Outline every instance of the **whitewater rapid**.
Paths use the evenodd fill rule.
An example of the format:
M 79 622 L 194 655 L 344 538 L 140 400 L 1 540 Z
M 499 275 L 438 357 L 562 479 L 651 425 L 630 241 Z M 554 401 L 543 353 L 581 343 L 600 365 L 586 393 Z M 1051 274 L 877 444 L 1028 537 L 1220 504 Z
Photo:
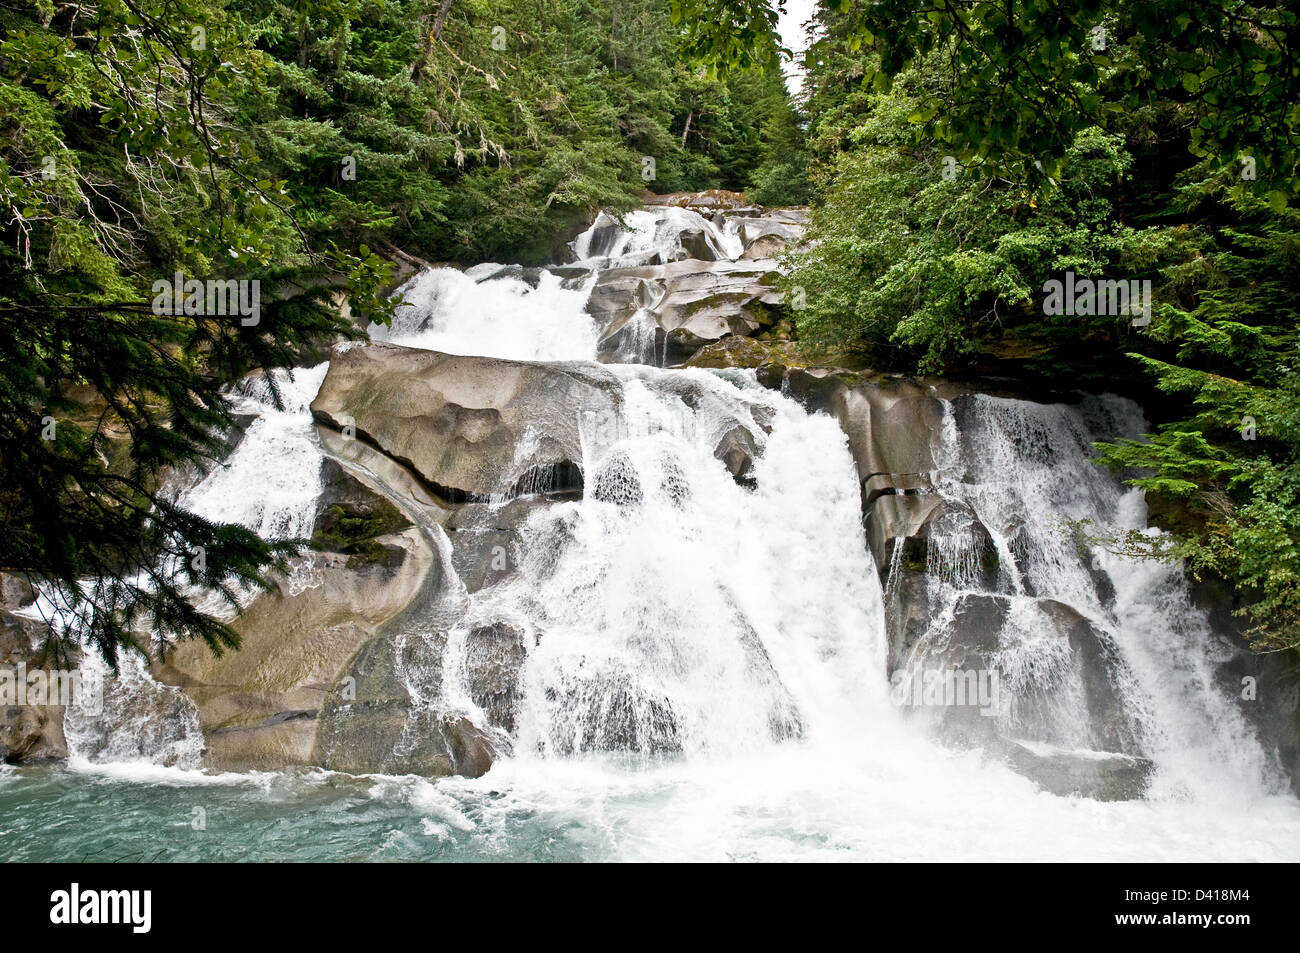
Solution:
M 481 778 L 346 777 L 319 771 L 205 779 L 191 758 L 160 772 L 154 757 L 80 759 L 75 770 L 109 776 L 150 816 L 150 788 L 210 784 L 256 857 L 255 819 L 269 815 L 298 830 L 303 853 L 261 845 L 275 856 L 663 860 L 1232 860 L 1300 859 L 1300 802 L 1282 790 L 1276 766 L 1211 676 L 1224 653 L 1174 567 L 1127 564 L 1098 552 L 1096 566 L 1112 583 L 1115 598 L 1106 601 L 1052 524 L 1061 517 L 1144 528 L 1143 500 L 1088 463 L 1091 430 L 1072 409 L 978 397 L 976 407 L 948 411 L 948 454 L 934 478 L 936 491 L 970 506 L 994 536 L 1001 559 L 999 587 L 1016 607 L 1001 637 L 1008 668 L 1034 669 L 1033 604 L 1048 595 L 1077 609 L 1115 641 L 1130 677 L 1120 689 L 1157 771 L 1145 799 L 1111 803 L 1049 794 L 981 751 L 947 748 L 890 703 L 884 590 L 862 529 L 860 490 L 846 439 L 837 423 L 757 384 L 751 372 L 670 371 L 612 364 L 624 396 L 618 419 L 583 421 L 584 498 L 538 510 L 525 528 L 525 559 L 511 581 L 474 594 L 463 627 L 505 620 L 530 634 L 514 750 Z M 477 279 L 451 268 L 416 275 L 399 293 L 410 304 L 373 337 L 399 345 L 524 360 L 594 360 L 599 331 L 584 310 L 592 279 L 568 288 L 554 273 Z M 257 418 L 230 459 L 183 496 L 196 513 L 236 521 L 274 538 L 310 535 L 323 453 L 308 410 L 327 368 L 297 368 L 282 410 L 255 388 L 245 396 Z M 597 258 L 607 267 L 679 240 L 683 219 L 676 211 L 640 214 Z M 962 540 L 939 538 L 928 596 L 936 620 L 974 586 Z M 759 450 L 746 480 L 737 480 L 713 453 L 721 434 L 739 423 Z M 452 634 L 447 698 L 478 721 Z M 1068 748 L 1069 704 L 1047 734 Z M 594 231 L 574 242 L 579 258 L 588 257 Z M 1027 676 L 1026 694 L 1044 690 Z

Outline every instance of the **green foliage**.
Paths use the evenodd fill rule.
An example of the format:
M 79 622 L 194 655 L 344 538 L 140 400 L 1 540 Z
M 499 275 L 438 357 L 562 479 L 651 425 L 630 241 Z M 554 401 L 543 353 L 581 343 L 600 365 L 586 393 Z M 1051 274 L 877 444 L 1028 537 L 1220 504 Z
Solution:
M 1054 384 L 1130 393 L 1160 417 L 1155 434 L 1099 446 L 1102 461 L 1145 492 L 1152 521 L 1168 532 L 1090 537 L 1131 558 L 1181 559 L 1195 577 L 1224 579 L 1234 587 L 1257 648 L 1300 650 L 1300 327 L 1300 216 L 1282 200 L 1296 189 L 1295 16 L 1289 9 L 1208 2 L 1193 19 L 1175 4 L 1086 4 L 1073 21 L 1032 0 L 1005 5 L 887 3 L 822 3 L 818 16 L 822 39 L 809 52 L 808 152 L 821 202 L 814 210 L 813 249 L 792 257 L 787 289 L 804 288 L 807 306 L 796 315 L 804 346 L 861 351 L 870 361 L 907 370 L 1014 373 Z M 1152 281 L 1151 325 L 1137 329 L 1126 314 L 1046 314 L 1045 282 L 1069 271 L 1080 277 Z M 1088 23 L 1107 27 L 1106 50 L 1085 43 Z M 1238 158 L 1253 157 L 1255 181 Z
M 1090 278 L 1120 273 L 1137 277 L 1153 269 L 1138 231 L 1118 223 L 1111 195 L 1132 164 L 1119 138 L 1091 128 L 1081 132 L 1065 157 L 1069 173 L 1051 194 L 1036 196 L 1021 183 L 977 180 L 935 146 L 914 144 L 908 117 L 939 81 L 937 72 L 915 71 L 899 78 L 889 93 L 868 93 L 853 113 L 827 112 L 813 144 L 821 154 L 818 172 L 824 195 L 812 230 L 815 248 L 794 258 L 795 271 L 787 284 L 807 288 L 807 307 L 798 315 L 800 336 L 808 343 L 860 349 L 870 358 L 888 364 L 913 364 L 927 372 L 959 367 L 978 358 L 984 345 L 1013 328 L 1041 350 L 1097 336 L 1109 339 L 1120 331 L 1115 317 L 1043 316 L 1040 293 L 1044 281 L 1067 270 Z
M 744 187 L 765 154 L 758 132 L 771 114 L 789 107 L 777 72 L 737 73 L 723 79 L 703 77 L 677 62 L 682 40 L 658 0 L 458 0 L 446 8 L 435 0 L 319 4 L 315 15 L 303 16 L 290 4 L 265 0 L 231 0 L 267 59 L 269 80 L 242 100 L 240 120 L 280 176 L 294 183 L 309 233 L 326 235 L 345 246 L 361 241 L 441 260 L 476 261 L 509 257 L 530 262 L 550 260 L 597 208 L 628 209 L 637 204 L 646 185 L 657 191 Z M 642 156 L 655 158 L 655 179 L 642 178 Z
M 1300 76 L 1300 15 L 1290 3 L 1208 0 L 1189 6 L 1185 0 L 1089 0 L 1064 7 L 1053 0 L 1011 0 L 1005 3 L 972 3 L 961 0 L 825 0 L 821 16 L 838 26 L 826 44 L 872 55 L 861 59 L 863 85 L 883 93 L 906 71 L 934 57 L 952 85 L 931 90 L 909 114 L 920 139 L 935 142 L 970 166 L 1037 186 L 1056 175 L 1081 131 L 1094 127 L 1119 132 L 1129 114 L 1157 103 L 1174 104 L 1186 119 L 1188 134 L 1183 145 L 1193 156 L 1211 159 L 1218 170 L 1237 169 L 1240 156 L 1255 159 L 1258 178 L 1251 186 L 1277 209 L 1300 192 L 1300 111 L 1296 107 Z M 694 18 L 689 49 L 699 57 L 726 66 L 746 59 L 739 47 L 774 16 L 773 5 L 762 0 L 678 0 L 673 6 Z M 807 54 L 811 69 L 825 65 L 829 56 L 816 45 Z

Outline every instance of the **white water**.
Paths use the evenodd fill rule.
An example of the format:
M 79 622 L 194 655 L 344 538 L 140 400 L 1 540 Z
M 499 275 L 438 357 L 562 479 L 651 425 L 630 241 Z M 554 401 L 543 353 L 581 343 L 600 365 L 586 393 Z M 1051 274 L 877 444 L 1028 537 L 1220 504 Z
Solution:
M 1083 662 L 1043 615 L 1044 599 L 1066 604 L 1090 620 L 1117 653 L 1118 665 L 1110 675 L 1139 752 L 1153 760 L 1157 769 L 1147 799 L 1226 804 L 1283 790 L 1284 782 L 1274 757 L 1263 749 L 1244 713 L 1248 704 L 1214 682 L 1214 668 L 1229 659 L 1230 647 L 1214 634 L 1201 611 L 1193 607 L 1181 570 L 1173 565 L 1125 560 L 1100 550 L 1083 559 L 1063 521 L 1090 519 L 1094 528 L 1122 532 L 1147 526 L 1141 491 L 1126 490 L 1090 461 L 1094 436 L 1079 409 L 979 396 L 966 399 L 960 434 L 949 409 L 947 466 L 935 475 L 939 494 L 968 504 L 993 537 L 1000 563 L 997 590 L 1010 599 L 1010 612 L 998 636 L 998 667 L 1012 698 L 996 721 L 1004 734 L 1073 749 L 1089 749 L 1089 715 L 1083 693 Z M 927 645 L 942 649 L 957 599 L 981 589 L 973 577 L 969 526 L 957 524 L 930 541 L 928 596 L 933 628 L 910 662 L 923 665 Z M 1110 397 L 1094 403 L 1092 413 L 1105 418 L 1107 436 L 1140 434 L 1146 425 L 1134 404 Z M 1116 595 L 1109 601 L 1095 577 L 1104 575 Z
M 311 368 L 295 368 L 292 381 L 283 370 L 272 371 L 280 392 L 281 409 L 274 406 L 268 385 L 259 377 L 248 378 L 241 390 L 244 398 L 236 408 L 241 412 L 258 414 L 246 430 L 236 451 L 178 498 L 178 505 L 209 520 L 241 524 L 267 539 L 310 538 L 313 526 L 316 501 L 321 491 L 320 468 L 323 457 L 311 425 L 310 404 L 318 392 L 329 366 L 326 362 Z
M 607 214 L 601 213 L 590 228 L 573 241 L 570 247 L 580 263 L 606 268 L 639 265 L 656 256 L 664 262 L 692 256 L 683 246 L 684 233 L 698 233 L 714 260 L 736 260 L 744 253 L 744 243 L 740 235 L 740 220 L 732 219 L 721 226 L 691 209 L 669 206 L 661 206 L 627 213 L 621 226 Z
M 997 588 L 1014 603 L 1000 640 L 1002 666 L 1022 698 L 1051 689 L 1057 715 L 1026 741 L 1079 747 L 1075 662 L 1036 623 L 1039 600 L 1050 597 L 1077 609 L 1112 639 L 1126 666 L 1120 692 L 1157 774 L 1146 800 L 1115 803 L 1056 797 L 978 751 L 949 750 L 889 704 L 882 586 L 861 532 L 858 486 L 844 436 L 831 418 L 807 414 L 790 399 L 757 387 L 750 375 L 614 367 L 624 384 L 624 407 L 616 421 L 583 420 L 587 498 L 537 511 L 527 526 L 524 563 L 509 581 L 474 595 L 463 626 L 448 637 L 439 703 L 483 721 L 464 684 L 465 632 L 474 625 L 505 621 L 527 632 L 515 752 L 480 779 L 374 779 L 373 797 L 407 802 L 433 839 L 468 833 L 485 853 L 503 852 L 511 817 L 537 817 L 580 842 L 589 856 L 625 859 L 1299 859 L 1300 804 L 1280 790 L 1271 760 L 1211 673 L 1222 653 L 1173 568 L 1097 559 L 1117 595 L 1107 604 L 1057 521 L 1085 516 L 1120 527 L 1145 525 L 1143 502 L 1086 463 L 1091 435 L 1074 410 L 981 398 L 963 433 L 950 414 L 946 453 L 934 478 L 940 492 L 970 505 L 994 538 L 1002 566 Z M 478 282 L 452 269 L 424 271 L 402 290 L 412 304 L 380 338 L 408 346 L 532 360 L 590 359 L 596 334 L 583 310 L 587 296 L 544 273 L 536 289 L 513 277 Z M 319 455 L 306 409 L 326 368 L 303 370 L 284 413 L 260 404 L 260 417 L 226 465 L 187 493 L 186 502 L 204 515 L 241 522 L 273 536 L 308 535 L 319 484 Z M 968 533 L 959 527 L 934 541 L 931 617 L 939 628 L 959 595 L 979 588 Z M 752 490 L 738 485 L 712 453 L 720 436 L 739 423 L 759 447 Z M 615 256 L 674 255 L 681 244 L 658 211 L 615 242 Z M 145 759 L 193 763 L 170 739 Z M 99 749 L 109 759 L 134 757 L 119 737 Z M 998 721 L 1007 733 L 1025 732 L 1011 712 Z
M 593 419 L 584 427 L 583 468 L 592 483 L 586 499 L 536 512 L 527 530 L 521 569 L 508 583 L 476 596 L 472 622 L 506 621 L 527 630 L 529 647 L 517 750 L 559 756 L 592 749 L 628 749 L 643 758 L 674 751 L 692 759 L 767 750 L 788 739 L 826 735 L 880 707 L 883 657 L 880 586 L 858 531 L 856 483 L 844 439 L 832 419 L 806 415 L 797 405 L 739 375 L 743 388 L 702 371 L 669 372 L 620 368 L 625 384 L 625 408 L 614 427 Z M 758 489 L 741 488 L 712 454 L 720 436 L 740 424 L 764 447 L 754 471 Z M 804 468 L 810 454 L 821 460 L 814 474 Z M 699 410 L 689 409 L 678 394 L 691 394 Z M 770 437 L 758 422 L 771 420 Z
M 556 275 L 542 271 L 536 289 L 520 278 L 502 277 L 479 282 L 454 268 L 435 268 L 422 271 L 402 286 L 397 295 L 410 304 L 399 307 L 391 327 L 371 325 L 371 339 L 448 353 L 488 356 L 519 360 L 595 360 L 599 328 L 585 310 L 594 276 L 576 290 L 565 289 Z
M 1143 744 L 1159 770 L 1145 800 L 1112 803 L 1054 796 L 980 752 L 947 749 L 888 704 L 881 588 L 858 526 L 858 487 L 844 437 L 833 421 L 755 387 L 748 376 L 627 368 L 624 412 L 614 426 L 591 427 L 584 450 L 588 498 L 533 515 L 518 577 L 475 595 L 469 624 L 510 623 L 528 632 L 516 753 L 479 780 L 451 779 L 401 788 L 435 831 L 468 830 L 491 846 L 517 812 L 578 824 L 594 853 L 624 859 L 1294 859 L 1300 856 L 1300 809 L 1244 721 L 1207 675 L 1218 651 L 1169 567 L 1111 568 L 1121 591 L 1110 615 L 1100 607 L 1094 584 L 1075 578 L 1082 561 L 1053 528 L 1048 502 L 1065 514 L 1137 519 L 1130 494 L 1086 463 L 1088 434 L 1073 410 L 1014 402 L 988 402 L 966 440 L 979 454 L 940 483 L 1001 529 L 1033 519 L 1017 571 L 1046 594 L 1072 597 L 1117 640 L 1135 679 L 1120 692 L 1144 724 Z M 1031 682 L 1074 662 L 1034 622 L 1037 598 L 1016 594 L 1003 639 L 1005 669 L 1028 668 Z M 760 440 L 755 490 L 741 489 L 711 455 L 718 435 L 740 419 Z M 1035 425 L 1050 429 L 1050 461 L 1006 432 Z M 1049 745 L 1026 743 L 1039 752 L 1079 746 L 1066 719 Z M 710 396 L 690 410 L 676 397 L 694 385 Z M 464 691 L 445 699 L 466 706 Z
M 256 376 L 240 384 L 237 411 L 254 415 L 233 454 L 178 494 L 177 503 L 208 520 L 241 524 L 272 540 L 310 537 L 321 487 L 320 473 L 323 457 L 311 423 L 310 404 L 323 382 L 328 363 L 311 368 L 297 368 L 292 376 L 282 370 L 273 371 L 281 406 L 277 409 L 268 382 Z M 102 693 L 103 711 L 87 711 L 74 706 L 65 709 L 64 728 L 72 767 L 107 765 L 160 766 L 193 769 L 199 767 L 204 743 L 196 706 L 181 690 L 158 684 L 137 654 L 121 655 L 116 677 L 94 651 L 84 653 L 79 671 L 92 693 Z M 220 618 L 233 618 L 233 610 L 219 595 L 196 590 L 191 596 L 200 608 Z M 63 614 L 44 596 L 33 610 L 58 620 Z M 236 593 L 242 603 L 252 598 L 257 589 Z M 132 582 L 137 585 L 148 585 L 143 573 Z

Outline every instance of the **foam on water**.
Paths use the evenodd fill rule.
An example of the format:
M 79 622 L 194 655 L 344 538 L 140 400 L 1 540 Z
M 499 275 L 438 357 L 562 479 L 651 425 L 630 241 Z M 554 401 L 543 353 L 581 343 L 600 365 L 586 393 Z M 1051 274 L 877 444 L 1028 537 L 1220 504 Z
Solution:
M 595 275 L 577 289 L 564 288 L 559 277 L 543 270 L 535 287 L 518 277 L 490 278 L 480 282 L 454 268 L 431 268 L 414 275 L 397 293 L 407 304 L 398 308 L 391 327 L 371 325 L 371 339 L 454 354 L 468 354 L 520 360 L 595 360 L 599 329 L 585 309 Z

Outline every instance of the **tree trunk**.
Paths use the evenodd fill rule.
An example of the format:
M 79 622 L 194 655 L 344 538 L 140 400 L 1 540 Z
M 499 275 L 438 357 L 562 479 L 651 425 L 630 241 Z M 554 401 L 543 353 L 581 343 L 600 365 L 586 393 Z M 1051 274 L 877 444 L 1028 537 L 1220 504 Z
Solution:
M 434 40 L 438 39 L 443 28 L 453 2 L 453 0 L 443 0 L 436 15 L 433 27 L 432 34 Z

